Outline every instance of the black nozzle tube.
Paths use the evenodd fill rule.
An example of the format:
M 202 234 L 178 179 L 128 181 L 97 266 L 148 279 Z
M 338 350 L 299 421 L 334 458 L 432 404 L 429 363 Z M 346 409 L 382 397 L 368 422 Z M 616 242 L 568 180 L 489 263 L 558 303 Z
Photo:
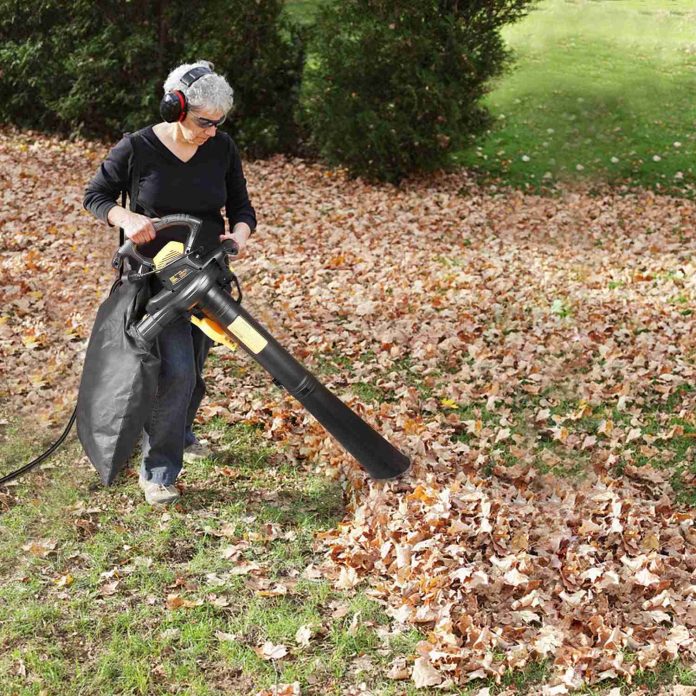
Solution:
M 280 384 L 302 404 L 333 437 L 350 453 L 374 479 L 391 479 L 404 474 L 410 467 L 410 459 L 392 445 L 330 391 L 275 340 L 272 335 L 230 296 L 217 286 L 213 286 L 200 301 L 199 306 L 203 313 L 215 322 Z

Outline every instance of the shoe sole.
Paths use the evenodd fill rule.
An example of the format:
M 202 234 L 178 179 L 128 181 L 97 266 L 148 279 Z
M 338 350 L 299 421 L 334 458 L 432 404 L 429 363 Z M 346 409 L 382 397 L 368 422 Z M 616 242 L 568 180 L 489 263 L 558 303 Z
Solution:
M 212 459 L 214 455 L 204 455 L 189 453 L 184 453 L 183 458 L 184 463 L 193 463 L 205 460 L 206 459 Z
M 164 500 L 149 500 L 146 495 L 145 498 L 146 502 L 151 505 L 167 505 L 175 502 L 179 500 L 180 496 Z

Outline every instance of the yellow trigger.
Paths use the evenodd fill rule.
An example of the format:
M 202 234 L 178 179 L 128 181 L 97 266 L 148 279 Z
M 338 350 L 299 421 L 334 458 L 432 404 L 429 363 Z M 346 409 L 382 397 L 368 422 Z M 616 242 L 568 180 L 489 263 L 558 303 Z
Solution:
M 200 319 L 192 315 L 191 318 L 191 322 L 195 325 L 209 337 L 214 341 L 225 346 L 231 350 L 236 350 L 237 346 L 223 331 L 221 327 L 215 322 L 207 318 Z

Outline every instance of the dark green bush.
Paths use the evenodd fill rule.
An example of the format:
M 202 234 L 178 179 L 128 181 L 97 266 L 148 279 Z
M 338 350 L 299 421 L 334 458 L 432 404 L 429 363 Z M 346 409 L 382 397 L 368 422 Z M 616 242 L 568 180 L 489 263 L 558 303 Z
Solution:
M 235 90 L 236 107 L 232 115 L 230 130 L 236 141 L 242 144 L 247 152 L 258 156 L 276 151 L 289 152 L 295 149 L 299 135 L 295 119 L 304 64 L 304 38 L 300 28 L 289 23 L 282 13 L 283 0 L 250 1 L 246 0 L 218 0 L 215 11 L 211 11 L 211 3 L 202 3 L 196 6 L 197 14 L 196 31 L 190 33 L 192 54 L 201 57 L 210 56 L 217 70 L 226 75 Z M 189 4 L 181 10 L 189 17 L 193 7 Z
M 327 161 L 346 166 L 352 174 L 395 182 L 412 172 L 437 168 L 447 164 L 449 153 L 463 147 L 487 126 L 490 117 L 480 103 L 491 78 L 501 73 L 509 56 L 499 32 L 501 27 L 522 17 L 534 0 L 342 0 L 324 6 L 318 16 L 311 44 L 312 63 L 307 66 L 302 98 L 303 118 L 310 129 L 312 143 Z
M 180 0 L 119 0 L 87 1 L 38 0 L 31 2 L 0 0 L 0 121 L 26 127 L 111 138 L 159 120 L 158 107 L 162 92 L 161 86 L 169 71 L 178 64 L 202 58 L 212 61 L 219 72 L 225 74 L 235 91 L 236 107 L 227 127 L 242 149 L 254 155 L 293 150 L 297 134 L 292 115 L 297 102 L 304 55 L 300 35 L 281 18 L 282 0 L 209 0 L 197 3 Z

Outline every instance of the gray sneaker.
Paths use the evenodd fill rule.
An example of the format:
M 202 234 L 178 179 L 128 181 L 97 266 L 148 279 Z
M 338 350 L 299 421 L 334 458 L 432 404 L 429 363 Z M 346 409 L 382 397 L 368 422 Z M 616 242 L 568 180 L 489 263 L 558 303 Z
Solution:
M 206 442 L 198 441 L 188 446 L 184 449 L 183 460 L 187 463 L 194 463 L 206 458 L 210 458 L 213 456 L 213 452 Z
M 156 483 L 145 479 L 139 476 L 139 485 L 145 494 L 146 501 L 153 505 L 161 505 L 171 503 L 176 501 L 180 498 L 180 494 L 177 488 L 173 485 L 165 485 Z

